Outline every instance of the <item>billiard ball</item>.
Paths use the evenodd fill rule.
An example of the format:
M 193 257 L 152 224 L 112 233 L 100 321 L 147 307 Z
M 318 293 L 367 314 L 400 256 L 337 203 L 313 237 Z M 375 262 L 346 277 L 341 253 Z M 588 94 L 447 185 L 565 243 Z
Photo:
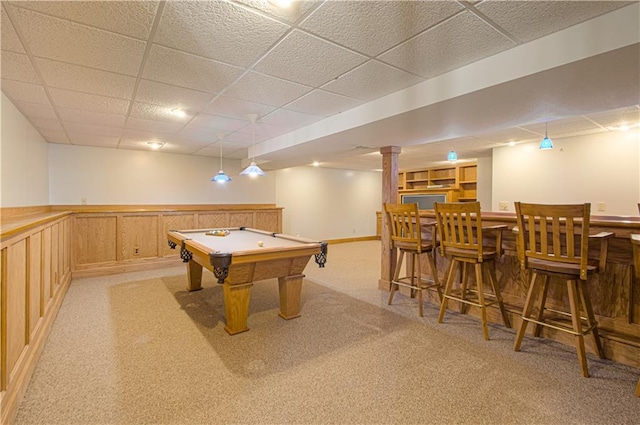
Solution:
M 258 246 L 261 247 L 263 246 L 263 241 L 258 241 Z

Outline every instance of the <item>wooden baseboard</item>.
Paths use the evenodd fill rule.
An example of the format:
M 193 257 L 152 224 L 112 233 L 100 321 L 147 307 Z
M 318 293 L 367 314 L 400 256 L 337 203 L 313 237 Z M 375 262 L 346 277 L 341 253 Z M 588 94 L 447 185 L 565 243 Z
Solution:
M 23 365 L 16 368 L 17 374 L 10 386 L 8 387 L 0 401 L 0 423 L 10 425 L 14 421 L 20 405 L 21 400 L 26 392 L 28 385 L 37 365 L 51 329 L 60 308 L 65 297 L 71 281 L 71 273 L 69 273 L 64 280 L 44 316 L 37 332 L 26 348 L 20 361 Z
M 338 239 L 334 239 L 326 240 L 327 244 L 331 244 L 348 243 L 353 242 L 367 241 L 374 240 L 380 240 L 380 236 L 364 236 L 362 237 L 344 238 Z

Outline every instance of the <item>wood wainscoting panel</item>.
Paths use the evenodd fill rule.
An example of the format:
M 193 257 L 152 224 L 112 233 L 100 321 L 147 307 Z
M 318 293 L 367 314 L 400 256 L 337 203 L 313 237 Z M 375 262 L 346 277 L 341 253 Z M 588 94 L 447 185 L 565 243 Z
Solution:
M 6 345 L 5 368 L 4 372 L 7 386 L 9 386 L 14 376 L 13 372 L 23 352 L 27 346 L 28 327 L 27 294 L 27 239 L 22 239 L 7 247 L 6 262 L 4 266 L 7 270 L 6 290 Z
M 59 282 L 58 258 L 59 254 L 58 249 L 59 243 L 58 241 L 59 237 L 58 226 L 59 225 L 55 224 L 51 226 L 51 279 L 51 293 L 53 297 L 57 291 L 57 289 Z
M 162 249 L 162 255 L 163 257 L 179 255 L 179 249 L 171 249 L 168 244 L 167 239 L 167 233 L 171 230 L 184 230 L 196 228 L 195 223 L 195 218 L 194 214 L 168 214 L 164 213 L 162 217 L 162 232 L 159 236 Z
M 280 217 L 282 216 L 277 212 L 261 212 L 259 211 L 255 213 L 255 228 L 272 232 L 280 233 L 282 231 L 281 228 Z
M 198 214 L 198 222 L 196 228 L 223 228 L 230 227 L 229 220 L 229 214 L 226 212 L 222 212 L 218 213 L 202 213 Z
M 254 213 L 250 212 L 229 212 L 229 227 L 246 227 L 255 228 L 254 217 Z
M 43 284 L 42 301 L 44 310 L 45 312 L 53 296 L 52 288 L 51 267 L 51 227 L 46 227 L 42 232 L 42 257 L 41 261 L 42 265 L 42 276 Z
M 42 232 L 36 232 L 28 238 L 29 266 L 28 275 L 28 283 L 29 323 L 29 335 L 32 335 L 43 313 L 42 296 L 43 294 L 42 263 L 41 259 L 42 255 Z
M 116 234 L 117 224 L 117 218 L 113 215 L 81 215 L 73 218 L 73 264 L 76 266 L 81 265 L 112 262 L 117 260 Z
M 122 261 L 144 258 L 158 257 L 158 240 L 157 235 L 158 231 L 158 215 L 124 215 L 120 217 L 121 224 L 119 233 L 121 244 L 120 249 Z

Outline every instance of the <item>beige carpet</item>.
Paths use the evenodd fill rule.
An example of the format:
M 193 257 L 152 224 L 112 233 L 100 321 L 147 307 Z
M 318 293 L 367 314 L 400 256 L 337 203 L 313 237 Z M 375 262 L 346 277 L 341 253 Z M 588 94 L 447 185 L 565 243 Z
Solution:
M 303 287 L 302 317 L 288 321 L 279 318 L 277 280 L 257 282 L 252 289 L 248 332 L 229 337 L 223 329 L 222 289 L 206 271 L 203 291 L 186 293 L 184 268 L 78 280 L 71 285 L 17 417 L 16 424 L 414 424 L 420 423 L 563 424 L 636 424 L 640 413 L 640 399 L 633 396 L 638 370 L 589 357 L 592 379 L 581 378 L 573 348 L 554 343 L 526 341 L 521 353 L 512 352 L 513 331 L 496 325 L 490 329 L 492 341 L 484 341 L 477 319 L 452 313 L 443 324 L 436 324 L 437 308 L 425 303 L 425 319 L 418 318 L 416 301 L 400 294 L 392 307 L 386 307 L 386 293 L 377 290 L 380 243 L 375 241 L 330 246 L 327 267 L 321 270 L 311 262 Z

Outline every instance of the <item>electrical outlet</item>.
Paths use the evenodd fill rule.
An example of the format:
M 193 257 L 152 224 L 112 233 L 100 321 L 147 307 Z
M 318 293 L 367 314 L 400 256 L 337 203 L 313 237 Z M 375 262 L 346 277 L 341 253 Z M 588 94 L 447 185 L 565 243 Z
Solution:
M 81 197 L 81 205 L 86 205 L 87 203 L 87 199 L 83 197 L 82 199 Z
M 606 203 L 604 202 L 598 202 L 597 205 L 597 211 L 600 212 L 605 212 L 606 210 Z
M 134 247 L 134 255 L 139 255 L 139 247 Z
M 506 201 L 500 201 L 499 204 L 499 211 L 508 211 L 509 209 L 509 203 Z

